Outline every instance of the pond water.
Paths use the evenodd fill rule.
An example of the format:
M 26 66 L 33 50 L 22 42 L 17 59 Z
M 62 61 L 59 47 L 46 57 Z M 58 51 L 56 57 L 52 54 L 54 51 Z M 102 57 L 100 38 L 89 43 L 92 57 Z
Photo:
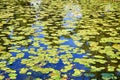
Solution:
M 86 0 L 80 1 L 74 0 L 76 1 L 62 0 L 52 0 L 54 1 L 48 0 L 44 1 L 38 0 L 33 0 L 29 1 L 25 0 L 16 1 L 10 0 L 1 0 L 0 3 L 0 80 L 119 80 L 120 78 L 120 6 L 120 2 L 112 2 L 96 0 L 91 0 L 87 2 Z

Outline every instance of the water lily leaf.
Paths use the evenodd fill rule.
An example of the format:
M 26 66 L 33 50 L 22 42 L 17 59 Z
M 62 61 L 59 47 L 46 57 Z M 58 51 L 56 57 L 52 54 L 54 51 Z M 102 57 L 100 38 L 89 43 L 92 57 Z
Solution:
M 94 77 L 96 75 L 92 73 L 85 73 L 85 76 L 90 77 Z
M 27 72 L 27 75 L 31 75 L 32 73 L 31 72 Z
M 14 63 L 17 58 L 15 57 L 10 57 L 10 59 L 8 63 L 9 64 L 13 64 L 13 61 Z
M 118 79 L 113 75 L 115 74 L 109 73 L 102 73 L 101 76 L 102 74 L 102 79 L 108 80 L 111 79 Z
M 3 67 L 7 66 L 6 65 L 6 61 L 2 61 L 1 63 L 0 61 L 0 68 Z
M 37 78 L 34 80 L 41 80 L 43 79 Z
M 78 45 L 76 46 L 80 47 L 84 44 L 83 43 L 76 41 L 74 41 L 75 45 Z
M 4 76 L 0 75 L 0 79 L 3 80 L 4 78 Z
M 25 74 L 28 70 L 27 68 L 22 68 L 19 73 L 21 74 Z
M 73 72 L 72 76 L 81 76 L 82 75 L 82 71 L 83 72 L 85 71 L 83 70 L 74 69 L 74 74 Z
M 35 42 L 34 41 L 33 46 L 38 47 L 40 46 L 39 43 L 40 42 Z
M 16 58 L 20 58 L 24 57 L 24 53 L 18 53 L 16 56 Z
M 60 72 L 56 70 L 52 70 L 54 71 L 50 74 L 50 76 L 52 79 L 56 79 L 59 80 L 60 78 Z
M 96 55 L 93 57 L 98 58 L 104 59 L 103 58 L 105 57 L 103 56 Z
M 108 66 L 108 71 L 114 71 L 115 67 L 113 66 Z
M 67 71 L 71 70 L 73 65 L 72 64 L 70 65 L 65 66 L 65 68 L 60 70 L 62 71 L 60 72 L 69 72 Z
M 17 74 L 15 73 L 9 73 L 10 80 L 11 79 L 16 79 Z
M 114 44 L 112 47 L 118 50 L 120 50 L 120 44 Z

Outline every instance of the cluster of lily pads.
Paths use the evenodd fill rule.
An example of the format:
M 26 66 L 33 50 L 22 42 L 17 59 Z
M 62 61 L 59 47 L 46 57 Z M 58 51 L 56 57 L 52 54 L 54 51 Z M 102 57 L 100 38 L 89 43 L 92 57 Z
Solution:
M 27 75 L 28 77 L 26 80 L 32 77 L 36 80 L 41 80 L 45 79 L 50 80 L 76 80 L 82 78 L 88 78 L 92 80 L 102 79 L 103 80 L 107 80 L 114 79 L 112 80 L 120 79 L 120 15 L 119 2 L 112 2 L 114 3 L 108 2 L 104 2 L 96 0 L 90 0 L 90 2 L 82 1 L 78 1 L 76 0 L 72 2 L 68 0 L 64 1 L 65 0 L 53 0 L 55 1 L 49 0 L 43 1 L 37 6 L 37 10 L 34 5 L 28 5 L 31 1 L 27 0 L 20 3 L 6 0 L 2 0 L 2 3 L 0 0 L 0 11 L 1 9 L 0 16 L 0 80 L 7 79 L 6 74 L 10 80 L 14 80 L 18 79 L 17 77 L 21 74 Z M 70 16 L 74 21 L 73 22 L 68 20 L 68 24 L 73 24 L 68 26 L 73 30 L 67 30 L 69 29 L 62 25 L 66 24 L 65 23 L 64 18 L 68 12 L 75 13 L 72 11 L 77 10 L 76 6 L 80 8 L 81 6 L 80 14 L 82 14 L 82 17 L 76 19 L 75 16 L 79 16 L 78 11 L 74 16 Z M 18 69 L 10 68 L 17 60 L 21 60 L 20 65 L 25 65 L 25 67 L 21 67 Z M 32 76 L 33 72 L 38 72 L 42 75 L 47 75 L 47 77 L 36 77 Z M 66 11 L 65 9 L 66 5 L 70 6 Z M 21 5 L 25 3 L 27 5 Z M 26 57 L 27 53 L 29 55 Z

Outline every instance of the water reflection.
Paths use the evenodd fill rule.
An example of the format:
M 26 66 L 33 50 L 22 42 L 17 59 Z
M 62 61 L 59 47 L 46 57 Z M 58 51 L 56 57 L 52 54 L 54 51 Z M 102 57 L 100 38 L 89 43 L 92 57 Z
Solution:
M 76 4 L 69 4 L 65 6 L 64 10 L 66 14 L 65 15 L 63 19 L 64 22 L 63 27 L 69 29 L 70 30 L 74 30 L 76 27 L 76 22 L 78 19 L 79 21 L 81 17 L 82 19 L 82 15 L 80 6 Z
M 37 10 L 41 9 L 39 7 L 41 3 L 42 0 L 31 0 L 30 3 L 31 6 L 35 7 L 36 11 Z
M 110 3 L 106 3 L 105 5 L 105 9 L 104 7 L 105 12 L 109 12 L 114 11 L 114 7 L 112 6 L 115 4 L 113 4 L 109 2 Z
M 32 49 L 30 48 L 35 49 L 36 53 L 38 49 L 39 51 L 39 47 L 45 47 L 46 49 L 44 50 L 48 49 L 49 51 L 49 48 L 46 48 L 50 45 L 45 46 L 45 44 L 40 44 L 41 41 L 35 39 L 44 38 L 44 34 L 38 34 L 41 33 L 45 30 L 42 30 L 44 26 L 42 26 L 41 27 L 40 22 L 37 18 L 39 17 L 36 17 L 36 21 L 35 24 L 32 25 L 32 28 L 35 29 L 35 33 L 37 33 L 37 34 L 36 38 L 34 35 L 34 37 L 30 37 L 30 38 L 32 41 L 31 46 L 29 46 L 29 49 Z M 50 63 L 52 62 L 48 63 L 50 62 L 46 63 L 47 64 L 43 67 L 46 68 L 50 68 L 59 69 L 57 70 L 64 68 L 60 66 L 57 65 L 61 65 L 64 66 L 68 64 L 64 63 L 63 65 L 64 59 L 60 59 L 57 63 L 58 64 Z M 75 45 L 73 40 L 71 38 L 67 39 L 66 37 L 66 39 L 63 37 L 59 38 L 62 40 L 66 40 L 68 41 L 62 44 L 58 44 L 58 46 L 65 45 L 69 45 L 71 47 L 76 48 L 76 45 Z M 74 64 L 75 64 L 76 67 L 74 68 L 80 68 L 80 67 L 84 69 L 85 69 L 85 66 L 83 65 L 79 65 L 75 63 L 71 63 Z M 75 18 L 77 18 L 73 20 L 75 20 L 80 17 L 78 16 L 80 15 L 76 16 L 74 15 L 73 17 L 71 16 L 68 17 Z M 72 58 L 77 58 L 74 56 L 76 56 L 74 53 L 73 55 L 74 57 Z M 73 70 L 72 70 L 68 73 L 73 73 Z M 32 75 L 30 76 L 34 77 L 36 76 Z M 82 55 L 77 55 L 79 56 L 84 56 Z M 47 34 L 50 34 L 48 31 Z M 27 54 L 30 56 L 28 53 L 24 53 Z M 70 13 L 71 14 L 69 11 L 68 15 Z M 60 47 L 58 50 L 61 49 Z M 72 75 L 67 76 L 69 77 Z M 49 40 L 49 39 L 50 38 L 46 39 Z M 55 44 L 51 45 L 54 46 L 54 45 Z M 66 54 L 66 53 L 67 52 L 63 53 Z M 51 58 L 52 59 L 54 56 Z M 62 54 L 61 56 L 63 56 Z M 68 62 L 69 64 L 69 61 Z

